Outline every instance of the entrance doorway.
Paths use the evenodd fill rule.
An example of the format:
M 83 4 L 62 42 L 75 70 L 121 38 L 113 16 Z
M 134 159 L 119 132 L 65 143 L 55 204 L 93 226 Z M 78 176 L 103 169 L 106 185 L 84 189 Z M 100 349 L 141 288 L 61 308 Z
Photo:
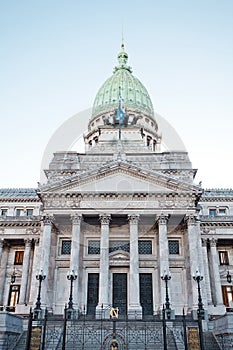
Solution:
M 113 276 L 113 307 L 118 307 L 119 309 L 119 317 L 122 315 L 126 315 L 127 313 L 127 274 L 125 273 L 114 273 Z
M 152 316 L 153 314 L 153 303 L 152 284 L 152 274 L 150 273 L 140 273 L 140 301 L 142 308 L 142 312 L 143 316 Z
M 15 311 L 15 307 L 19 300 L 20 290 L 20 286 L 18 285 L 11 285 L 10 288 L 8 304 L 8 311 Z
M 88 276 L 88 282 L 87 309 L 87 315 L 95 315 L 96 307 L 98 303 L 99 293 L 99 274 L 97 273 L 89 273 Z

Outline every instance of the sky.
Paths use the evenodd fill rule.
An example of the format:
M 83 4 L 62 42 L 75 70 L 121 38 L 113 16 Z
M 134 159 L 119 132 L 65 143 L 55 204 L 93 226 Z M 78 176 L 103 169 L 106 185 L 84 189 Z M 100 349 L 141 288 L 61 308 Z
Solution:
M 129 64 L 133 69 L 133 73 L 146 86 L 156 111 L 172 125 L 181 137 L 187 149 L 194 168 L 198 169 L 196 181 L 202 181 L 203 188 L 233 188 L 232 170 L 233 128 L 233 0 L 227 0 L 133 0 L 106 1 L 102 0 L 71 0 L 67 1 L 55 0 L 24 0 L 0 1 L 0 136 L 1 157 L 0 180 L 0 187 L 37 187 L 37 183 L 40 179 L 40 168 L 44 151 L 52 136 L 63 123 L 75 114 L 92 107 L 96 93 L 105 80 L 111 76 L 120 47 L 123 27 L 126 51 L 129 55 Z

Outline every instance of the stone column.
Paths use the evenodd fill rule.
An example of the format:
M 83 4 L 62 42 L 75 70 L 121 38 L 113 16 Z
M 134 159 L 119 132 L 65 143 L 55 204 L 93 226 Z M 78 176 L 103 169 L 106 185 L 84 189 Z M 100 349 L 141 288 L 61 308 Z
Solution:
M 100 264 L 99 287 L 99 301 L 97 307 L 97 313 L 98 315 L 100 310 L 105 309 L 110 305 L 109 296 L 109 231 L 110 215 L 100 215 L 101 227 L 101 231 L 100 254 Z
M 210 283 L 209 268 L 208 259 L 207 244 L 207 240 L 206 238 L 202 238 L 202 253 L 203 257 L 204 273 L 204 282 L 206 289 L 206 293 L 207 303 L 208 305 L 212 305 L 212 299 Z
M 187 279 L 191 278 L 190 279 L 190 281 L 188 293 L 190 299 L 189 300 L 189 305 L 193 310 L 193 308 L 197 308 L 198 304 L 198 296 L 197 283 L 193 278 L 193 277 L 198 269 L 202 276 L 204 273 L 202 264 L 201 264 L 199 259 L 200 255 L 199 248 L 199 242 L 200 236 L 198 223 L 197 218 L 195 215 L 191 214 L 192 215 L 189 215 L 187 223 L 188 227 L 188 242 L 189 246 L 190 266 L 190 272 L 189 277 L 187 274 Z M 205 281 L 201 282 L 201 290 L 202 288 L 202 284 L 203 286 L 204 282 Z
M 22 274 L 20 291 L 19 304 L 24 304 L 26 303 L 27 289 L 29 274 L 30 256 L 31 252 L 31 248 L 32 240 L 30 239 L 25 239 L 25 248 L 23 261 Z
M 214 238 L 213 238 L 209 240 L 211 241 L 210 242 L 211 260 L 213 279 L 212 281 L 214 286 L 214 296 L 215 298 L 214 303 L 216 306 L 221 305 L 222 307 L 223 303 L 222 296 L 221 281 L 219 271 L 219 259 L 216 246 L 217 244 L 217 240 Z
M 4 249 L 2 253 L 2 259 L 0 273 L 0 305 L 3 305 L 4 301 L 4 294 L 6 282 L 6 272 L 8 261 L 10 247 L 9 244 L 4 244 Z
M 41 295 L 41 301 L 42 307 L 48 306 L 50 305 L 46 305 L 47 300 L 48 284 L 49 276 L 50 256 L 51 241 L 52 223 L 52 216 L 47 215 L 44 220 L 44 226 L 41 245 L 41 255 L 40 266 L 38 266 L 38 268 L 37 275 L 39 272 L 41 268 L 43 270 L 43 274 L 47 276 L 46 277 L 44 281 L 42 281 Z
M 168 245 L 167 232 L 167 228 L 168 216 L 162 214 L 158 217 L 159 245 L 159 259 L 160 277 L 166 272 L 167 274 L 169 270 L 169 254 Z M 163 305 L 164 303 L 165 305 L 165 291 L 166 291 L 165 287 L 165 283 L 160 278 L 161 287 L 160 289 L 161 291 L 160 309 L 162 309 Z
M 74 308 L 76 305 L 77 307 L 79 302 L 78 297 L 78 285 L 79 285 L 78 281 L 80 277 L 80 270 L 79 272 L 80 266 L 80 241 L 81 227 L 82 215 L 76 213 L 72 215 L 71 214 L 72 224 L 72 241 L 71 248 L 70 267 L 70 271 L 73 270 L 78 273 L 78 278 L 75 282 L 74 280 L 73 291 L 73 300 Z
M 4 239 L 1 238 L 0 241 L 0 265 L 1 267 L 2 254 L 4 243 Z
M 138 241 L 138 227 L 139 215 L 130 215 L 128 216 L 130 228 L 130 259 L 129 282 L 129 297 L 128 318 L 142 318 L 142 308 L 140 304 L 140 296 L 139 273 L 139 264 Z

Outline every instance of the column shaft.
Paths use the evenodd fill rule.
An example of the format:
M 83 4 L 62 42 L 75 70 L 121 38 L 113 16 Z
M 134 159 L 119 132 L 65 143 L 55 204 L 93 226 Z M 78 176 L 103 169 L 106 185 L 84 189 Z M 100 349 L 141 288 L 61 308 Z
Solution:
M 3 251 L 2 256 L 2 260 L 0 272 L 0 305 L 3 305 L 4 303 L 4 294 L 6 282 L 6 271 L 8 262 L 9 252 L 10 248 L 8 244 L 6 244 Z
M 140 296 L 139 273 L 139 264 L 138 241 L 138 227 L 139 215 L 129 215 L 130 235 L 130 260 L 129 283 L 129 299 L 128 318 L 142 318 L 142 308 L 140 304 Z
M 210 283 L 209 268 L 208 260 L 207 243 L 207 239 L 203 238 L 202 241 L 202 250 L 204 269 L 204 283 L 202 284 L 205 284 L 206 290 L 207 304 L 210 305 L 212 304 L 212 300 Z
M 98 309 L 105 308 L 110 304 L 109 297 L 109 231 L 110 215 L 102 215 L 100 216 L 101 226 L 101 232 L 100 253 L 100 266 L 99 287 L 99 302 L 97 308 Z
M 161 277 L 164 273 L 164 272 L 168 273 L 169 269 L 169 252 L 168 248 L 167 227 L 168 216 L 162 214 L 158 219 L 159 237 L 159 261 L 160 275 Z M 161 289 L 160 309 L 162 309 L 163 305 L 165 302 L 165 293 L 166 295 L 165 283 L 160 278 L 161 288 Z
M 31 246 L 32 240 L 28 239 L 26 240 L 25 241 L 25 248 L 23 262 L 22 275 L 21 282 L 20 295 L 19 299 L 19 303 L 22 304 L 26 303 L 27 289 L 29 274 L 30 257 L 31 251 Z
M 223 305 L 222 295 L 221 282 L 219 271 L 219 259 L 216 247 L 217 241 L 216 239 L 212 238 L 210 241 L 211 260 L 212 264 L 213 281 L 214 287 L 214 292 L 215 298 L 214 303 L 217 305 Z
M 42 239 L 41 248 L 41 263 L 39 267 L 38 265 L 38 273 L 40 268 L 44 269 L 43 270 L 44 275 L 46 275 L 46 279 L 42 282 L 41 295 L 41 303 L 43 307 L 48 306 L 47 302 L 48 298 L 47 292 L 48 292 L 49 273 L 50 259 L 51 237 L 52 228 L 52 224 L 51 217 L 47 216 L 44 221 L 44 226 Z
M 4 243 L 4 239 L 1 238 L 0 241 L 0 265 L 1 267 L 2 254 Z
M 78 305 L 79 304 L 78 295 L 78 287 L 79 285 L 78 280 L 80 280 L 80 242 L 81 226 L 82 216 L 78 214 L 74 214 L 71 218 L 72 218 L 72 240 L 71 251 L 70 266 L 70 270 L 75 270 L 73 271 L 78 273 L 78 277 L 76 281 L 74 281 L 73 292 L 73 301 L 74 307 Z

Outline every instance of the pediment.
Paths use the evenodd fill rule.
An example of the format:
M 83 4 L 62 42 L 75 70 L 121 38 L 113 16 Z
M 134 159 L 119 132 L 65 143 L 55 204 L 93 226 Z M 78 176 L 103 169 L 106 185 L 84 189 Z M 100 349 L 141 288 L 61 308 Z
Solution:
M 122 250 L 119 250 L 115 251 L 109 254 L 109 256 L 110 260 L 114 260 L 121 261 L 129 260 L 130 258 L 130 257 L 129 253 Z
M 45 185 L 42 189 L 43 193 L 49 192 L 49 193 L 53 192 L 66 194 L 71 193 L 84 193 L 88 192 L 99 193 L 150 193 L 154 192 L 161 193 L 183 191 L 200 191 L 199 187 L 182 181 L 176 178 L 164 174 L 158 171 L 153 171 L 146 169 L 142 169 L 135 165 L 125 162 L 113 162 L 108 164 L 104 164 L 101 168 L 95 169 L 81 173 L 82 174 L 72 176 L 56 183 Z

